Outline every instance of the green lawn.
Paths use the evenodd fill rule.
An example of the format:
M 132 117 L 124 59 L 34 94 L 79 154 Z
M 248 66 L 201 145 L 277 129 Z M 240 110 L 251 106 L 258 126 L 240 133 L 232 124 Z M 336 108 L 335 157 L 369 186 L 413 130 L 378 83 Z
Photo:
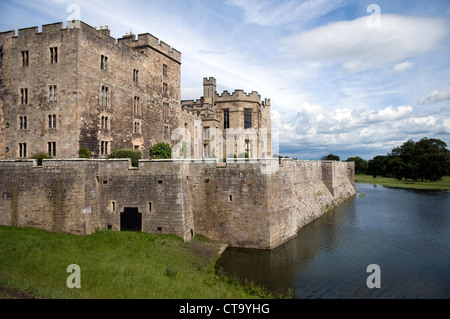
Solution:
M 389 187 L 406 188 L 423 189 L 450 189 L 450 177 L 445 177 L 441 180 L 436 182 L 423 181 L 425 182 L 419 181 L 406 180 L 399 181 L 394 178 L 390 178 L 378 176 L 375 180 L 372 175 L 356 175 L 355 179 L 357 183 L 358 182 L 365 183 L 378 184 L 383 185 Z
M 204 298 L 208 299 L 239 298 L 269 298 L 273 297 L 266 291 L 253 285 L 242 286 L 236 281 L 215 273 L 214 266 L 218 256 L 219 245 L 197 237 L 193 241 L 186 243 L 176 236 L 129 232 L 100 231 L 88 236 L 80 236 L 65 234 L 56 234 L 30 228 L 16 228 L 0 226 L 0 286 L 14 288 L 43 298 L 120 299 L 126 298 L 189 299 Z M 81 288 L 68 289 L 66 282 L 71 273 L 66 272 L 69 264 L 78 264 L 81 270 Z M 5 298 L 5 294 L 1 293 L 0 298 Z

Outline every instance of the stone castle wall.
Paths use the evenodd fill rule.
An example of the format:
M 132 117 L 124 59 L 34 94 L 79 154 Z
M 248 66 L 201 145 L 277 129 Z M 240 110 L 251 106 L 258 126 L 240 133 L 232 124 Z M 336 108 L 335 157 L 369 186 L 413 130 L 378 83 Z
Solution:
M 354 163 L 320 162 L 309 162 L 285 160 L 278 166 L 278 160 L 247 162 L 218 163 L 214 160 L 197 163 L 193 161 L 140 161 L 139 168 L 133 168 L 128 160 L 45 160 L 41 168 L 33 161 L 0 161 L 0 224 L 19 227 L 35 227 L 50 231 L 86 235 L 98 229 L 121 230 L 120 216 L 127 207 L 137 208 L 142 217 L 142 232 L 174 234 L 188 241 L 196 233 L 232 246 L 241 247 L 271 249 L 294 237 L 300 228 L 355 194 Z

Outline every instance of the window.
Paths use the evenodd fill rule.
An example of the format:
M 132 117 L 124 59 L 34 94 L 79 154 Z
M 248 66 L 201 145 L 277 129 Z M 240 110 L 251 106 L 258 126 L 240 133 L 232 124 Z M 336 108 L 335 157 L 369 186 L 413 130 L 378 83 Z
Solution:
M 58 49 L 57 47 L 54 47 L 50 48 L 50 62 L 51 64 L 55 64 L 58 63 Z
M 252 117 L 251 110 L 245 110 L 244 115 L 244 128 L 247 129 L 252 128 Z
M 109 126 L 108 120 L 109 122 L 108 116 L 102 116 L 101 119 L 101 129 L 108 130 Z
M 53 114 L 48 115 L 48 128 L 56 128 L 56 116 L 55 114 Z
M 22 67 L 28 67 L 29 65 L 29 51 L 23 51 L 21 52 L 22 56 Z
M 49 102 L 57 102 L 57 89 L 56 85 L 53 85 L 49 86 Z
M 205 127 L 204 130 L 204 138 L 205 140 L 209 140 L 210 138 L 210 127 Z
M 167 83 L 163 83 L 163 97 L 168 97 L 168 87 Z
M 163 121 L 167 121 L 169 117 L 169 103 L 163 103 Z
M 135 69 L 133 69 L 133 82 L 137 84 L 138 84 L 138 81 L 139 71 Z
M 26 130 L 27 128 L 27 116 L 20 116 L 19 119 L 19 129 L 22 130 Z
M 25 143 L 19 143 L 19 158 L 26 158 L 27 154 L 27 144 Z
M 108 107 L 108 100 L 109 88 L 106 86 L 102 86 L 101 99 L 101 106 L 104 107 Z
M 48 155 L 51 156 L 56 157 L 56 142 L 48 142 Z
M 245 140 L 245 149 L 246 157 L 251 158 L 251 141 L 249 140 Z
M 140 116 L 141 114 L 140 102 L 140 98 L 136 96 L 134 98 L 134 105 L 133 114 L 137 116 Z
M 170 136 L 169 132 L 169 128 L 166 124 L 164 127 L 164 140 L 168 141 L 166 140 L 168 140 Z
M 101 143 L 100 152 L 102 156 L 107 155 L 108 155 L 108 146 L 109 142 L 105 141 L 101 141 Z
M 167 77 L 167 71 L 168 69 L 166 64 L 163 64 L 163 77 Z
M 204 147 L 204 156 L 205 158 L 209 158 L 210 156 L 210 144 L 205 144 Z
M 227 109 L 223 111 L 224 121 L 224 129 L 226 129 L 230 128 L 229 114 L 229 110 Z
M 107 57 L 103 55 L 101 55 L 101 70 L 107 71 L 108 61 L 108 57 Z
M 26 88 L 22 88 L 20 89 L 21 99 L 21 104 L 23 105 L 27 105 L 28 103 L 28 89 Z
M 140 126 L 140 122 L 139 121 L 135 121 L 134 124 L 134 131 L 133 129 L 134 134 L 141 134 Z

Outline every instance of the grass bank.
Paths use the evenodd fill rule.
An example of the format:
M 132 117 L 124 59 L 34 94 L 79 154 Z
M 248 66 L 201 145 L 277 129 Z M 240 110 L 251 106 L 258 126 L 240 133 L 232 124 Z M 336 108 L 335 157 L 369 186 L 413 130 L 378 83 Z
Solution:
M 355 180 L 357 182 L 375 184 L 383 185 L 389 187 L 403 188 L 422 189 L 443 189 L 450 190 L 450 177 L 445 177 L 441 180 L 436 182 L 423 181 L 403 180 L 400 181 L 394 178 L 390 178 L 378 176 L 375 180 L 372 175 L 356 175 Z
M 0 298 L 8 298 L 5 289 L 16 290 L 42 298 L 63 299 L 67 298 L 82 299 L 194 299 L 201 298 L 208 299 L 273 298 L 270 293 L 253 285 L 242 286 L 236 281 L 215 273 L 214 268 L 220 245 L 198 237 L 187 244 L 177 236 L 129 232 L 100 231 L 88 236 L 79 236 L 67 234 L 56 234 L 33 228 L 16 228 L 0 226 L 0 285 L 3 289 Z M 80 266 L 81 289 L 68 289 L 66 282 L 71 273 L 67 273 L 67 267 L 72 264 Z

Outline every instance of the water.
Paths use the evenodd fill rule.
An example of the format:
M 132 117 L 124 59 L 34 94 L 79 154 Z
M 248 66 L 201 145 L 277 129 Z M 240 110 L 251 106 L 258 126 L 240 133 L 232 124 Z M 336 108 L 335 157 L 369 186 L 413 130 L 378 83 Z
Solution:
M 450 192 L 440 191 L 424 191 L 389 188 L 367 184 L 357 184 L 358 193 L 354 198 L 301 229 L 297 238 L 271 251 L 231 248 L 226 250 L 217 264 L 227 274 L 240 279 L 247 279 L 274 290 L 293 289 L 295 298 L 450 298 Z M 381 288 L 368 289 L 366 281 L 371 274 L 366 271 L 370 264 L 379 264 L 381 271 Z

